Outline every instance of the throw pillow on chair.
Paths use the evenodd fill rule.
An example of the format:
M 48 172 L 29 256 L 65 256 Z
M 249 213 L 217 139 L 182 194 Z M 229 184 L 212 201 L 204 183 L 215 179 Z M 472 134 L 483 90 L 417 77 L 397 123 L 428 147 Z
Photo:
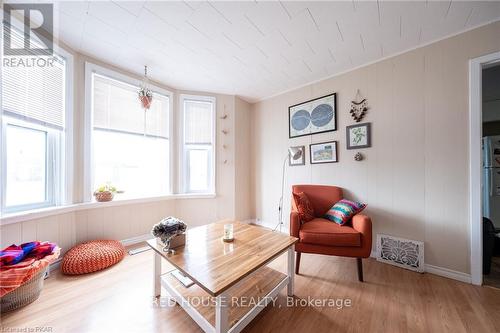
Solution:
M 311 203 L 307 195 L 303 192 L 298 192 L 300 193 L 293 193 L 293 195 L 297 208 L 301 222 L 308 222 L 314 219 L 315 217 L 313 208 Z

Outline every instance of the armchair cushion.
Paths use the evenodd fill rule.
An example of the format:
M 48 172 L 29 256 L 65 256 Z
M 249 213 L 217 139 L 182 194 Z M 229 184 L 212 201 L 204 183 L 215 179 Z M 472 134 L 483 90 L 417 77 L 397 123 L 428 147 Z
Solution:
M 354 215 L 362 211 L 366 206 L 366 204 L 345 199 L 342 199 L 330 208 L 330 210 L 323 217 L 327 219 L 340 225 L 346 224 Z
M 309 200 L 308 196 L 303 192 L 298 192 L 300 193 L 293 193 L 293 197 L 299 214 L 300 221 L 302 222 L 306 222 L 310 221 L 315 218 L 314 213 L 314 211 L 310 201 Z
M 341 226 L 335 223 L 331 223 L 329 220 L 322 218 L 314 218 L 314 219 L 304 224 L 300 227 L 299 234 L 300 242 L 305 243 L 319 245 L 345 247 L 361 247 L 361 233 L 350 226 Z

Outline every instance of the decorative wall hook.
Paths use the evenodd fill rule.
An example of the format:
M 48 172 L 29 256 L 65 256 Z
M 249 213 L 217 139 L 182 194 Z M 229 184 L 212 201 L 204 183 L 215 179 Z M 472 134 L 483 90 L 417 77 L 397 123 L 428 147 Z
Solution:
M 354 100 L 352 101 L 351 102 L 351 106 L 350 113 L 353 118 L 356 122 L 360 122 L 364 117 L 368 109 L 367 100 L 363 98 L 361 94 L 359 89 L 358 89 Z
M 229 134 L 228 133 L 228 131 L 224 129 L 225 130 L 220 131 L 225 135 Z

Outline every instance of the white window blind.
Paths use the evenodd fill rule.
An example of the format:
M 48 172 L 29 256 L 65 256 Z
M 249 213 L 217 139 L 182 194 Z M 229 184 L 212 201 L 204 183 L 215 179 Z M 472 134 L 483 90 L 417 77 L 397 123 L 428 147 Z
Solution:
M 149 136 L 164 138 L 169 138 L 169 97 L 155 92 L 152 105 L 150 109 L 146 111 L 146 118 L 138 97 L 138 87 L 98 74 L 93 74 L 93 114 L 94 118 L 93 123 L 94 128 L 109 130 L 132 134 L 145 134 Z
M 37 123 L 42 125 L 59 129 L 63 129 L 65 120 L 65 60 L 56 56 L 47 58 L 53 59 L 52 66 L 3 66 L 2 71 L 2 109 L 4 114 L 31 122 Z M 23 44 L 22 34 L 13 29 L 11 31 L 11 43 L 17 47 L 21 47 Z M 29 59 L 23 56 L 22 59 Z
M 214 122 L 215 104 L 215 99 L 204 96 L 181 96 L 183 117 L 183 165 L 182 169 L 183 181 L 183 191 L 187 193 L 211 193 L 215 192 L 214 185 L 215 166 L 214 161 L 214 144 L 215 126 Z
M 212 142 L 213 102 L 199 101 L 186 99 L 184 102 L 185 140 L 185 144 L 209 144 Z

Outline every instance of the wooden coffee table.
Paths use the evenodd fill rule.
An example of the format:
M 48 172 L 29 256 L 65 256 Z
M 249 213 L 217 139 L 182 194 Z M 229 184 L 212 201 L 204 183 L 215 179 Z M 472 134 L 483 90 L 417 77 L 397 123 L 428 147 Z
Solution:
M 166 254 L 153 238 L 147 244 L 155 251 L 154 262 L 154 296 L 160 296 L 162 286 L 205 332 L 240 332 L 286 285 L 288 295 L 292 296 L 294 292 L 294 245 L 299 239 L 263 228 L 232 221 L 223 221 L 190 229 L 186 232 L 186 245 L 175 250 L 175 254 Z M 187 288 L 169 273 L 161 274 L 161 258 L 166 260 L 196 283 Z M 287 275 L 265 266 L 285 252 L 289 253 Z M 231 244 L 222 241 L 223 225 L 231 222 L 234 227 L 234 240 Z

